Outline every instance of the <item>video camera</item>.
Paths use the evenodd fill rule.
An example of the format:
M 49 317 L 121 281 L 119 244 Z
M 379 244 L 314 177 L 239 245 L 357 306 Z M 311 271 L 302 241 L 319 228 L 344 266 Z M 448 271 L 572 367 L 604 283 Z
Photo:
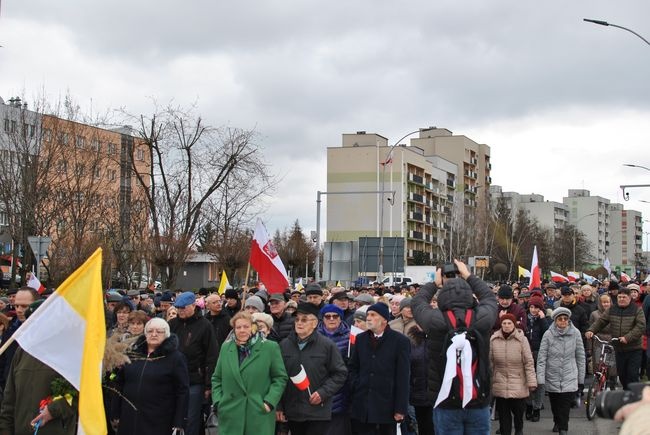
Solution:
M 442 268 L 442 273 L 445 278 L 456 278 L 460 273 L 456 264 L 454 263 L 445 263 Z
M 650 383 L 639 382 L 628 384 L 628 390 L 604 391 L 596 397 L 596 412 L 598 416 L 602 418 L 613 419 L 617 411 L 626 404 L 638 401 L 642 399 L 642 392 L 645 386 L 650 386 Z

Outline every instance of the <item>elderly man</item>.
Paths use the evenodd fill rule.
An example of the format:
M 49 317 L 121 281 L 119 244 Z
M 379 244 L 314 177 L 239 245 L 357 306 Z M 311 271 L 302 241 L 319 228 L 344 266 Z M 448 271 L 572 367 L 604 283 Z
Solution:
M 271 315 L 273 319 L 273 328 L 278 338 L 278 342 L 289 336 L 294 327 L 294 319 L 290 314 L 286 312 L 286 301 L 284 295 L 279 293 L 273 293 L 269 299 L 269 306 Z
M 289 427 L 292 435 L 323 435 L 328 433 L 332 414 L 333 397 L 345 383 L 347 378 L 347 370 L 340 353 L 335 343 L 317 332 L 319 309 L 312 303 L 300 303 L 297 309 L 293 332 L 279 344 L 287 372 L 293 382 L 288 383 L 281 403 L 278 408 L 278 421 L 289 421 Z
M 186 435 L 198 435 L 202 424 L 201 409 L 204 401 L 210 397 L 211 387 L 211 376 L 214 371 L 218 357 L 217 343 L 212 325 L 196 311 L 196 298 L 194 292 L 183 292 L 176 299 L 174 305 L 177 309 L 178 317 L 169 321 L 170 331 L 178 336 L 179 349 L 186 357 L 189 372 L 190 388 Z
M 351 413 L 353 432 L 360 435 L 381 434 L 396 434 L 396 424 L 404 420 L 408 410 L 410 369 L 410 343 L 408 338 L 388 327 L 389 308 L 381 302 L 372 305 L 367 309 L 366 318 L 368 330 L 357 335 L 350 363 Z
M 397 317 L 393 320 L 389 322 L 390 328 L 401 333 L 405 335 L 407 334 L 410 328 L 416 324 L 412 313 L 411 306 L 412 298 L 402 298 L 402 299 L 398 307 L 399 313 Z
M 499 319 L 506 314 L 510 314 L 514 315 L 517 321 L 516 323 L 516 327 L 523 330 L 525 334 L 527 330 L 527 315 L 525 310 L 521 305 L 514 303 L 514 293 L 512 287 L 505 285 L 501 285 L 497 293 L 498 307 L 498 316 L 492 328 L 493 333 L 494 332 L 501 328 Z
M 231 317 L 229 315 L 223 308 L 223 301 L 220 295 L 216 293 L 214 293 L 207 296 L 205 300 L 207 312 L 205 318 L 212 325 L 219 350 L 221 346 L 224 342 L 232 329 L 230 322 Z
M 625 390 L 631 382 L 639 382 L 639 375 L 642 358 L 642 336 L 646 326 L 646 322 L 643 310 L 631 302 L 630 291 L 626 288 L 620 288 L 617 295 L 617 304 L 612 304 L 590 328 L 585 335 L 588 340 L 608 325 L 613 336 L 618 335 L 619 343 L 615 346 L 616 366 L 619 378 Z
M 319 284 L 315 283 L 311 283 L 306 286 L 305 291 L 306 298 L 308 303 L 315 305 L 319 309 L 324 306 L 323 297 L 323 291 Z

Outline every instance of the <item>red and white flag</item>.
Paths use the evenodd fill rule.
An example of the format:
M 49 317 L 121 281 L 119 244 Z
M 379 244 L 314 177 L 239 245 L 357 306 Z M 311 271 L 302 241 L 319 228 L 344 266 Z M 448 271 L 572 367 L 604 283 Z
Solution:
M 31 276 L 27 282 L 27 286 L 32 288 L 36 290 L 39 294 L 42 294 L 46 289 L 39 280 L 34 273 L 31 273 Z
M 541 287 L 541 269 L 539 268 L 537 250 L 536 246 L 535 244 L 533 254 L 531 267 L 530 272 L 531 274 L 529 286 L 530 290 Z
M 570 282 L 575 282 L 581 278 L 581 274 L 578 272 L 572 271 L 568 271 L 567 274 L 567 276 Z
M 550 271 L 552 281 L 558 283 L 567 283 L 569 282 L 569 278 L 566 277 L 566 276 Z
M 308 389 L 310 385 L 309 379 L 307 375 L 303 365 L 301 363 L 300 367 L 300 371 L 297 375 L 289 377 L 294 384 L 298 390 L 303 391 Z
M 364 330 L 360 328 L 353 325 L 352 325 L 350 329 L 349 341 L 348 348 L 348 357 L 350 357 L 351 352 L 351 348 L 356 342 L 356 336 L 361 333 L 365 331 Z
M 281 260 L 261 220 L 258 217 L 251 247 L 250 263 L 258 273 L 261 281 L 263 281 L 269 293 L 283 293 L 289 286 L 286 269 Z
M 626 272 L 621 272 L 620 276 L 621 282 L 626 283 L 631 281 L 631 280 L 630 276 L 625 273 Z

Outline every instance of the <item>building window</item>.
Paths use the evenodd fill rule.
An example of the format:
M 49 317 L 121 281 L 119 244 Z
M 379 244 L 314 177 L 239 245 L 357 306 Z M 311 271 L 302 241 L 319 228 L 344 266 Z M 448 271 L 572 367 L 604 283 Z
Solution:
M 83 177 L 84 173 L 84 165 L 80 163 L 77 163 L 75 166 L 75 176 L 79 177 Z
M 208 281 L 217 281 L 219 276 L 218 271 L 218 265 L 215 263 L 208 263 Z
M 144 150 L 140 148 L 139 147 L 136 151 L 136 159 L 139 161 L 143 161 L 144 159 Z
M 101 177 L 101 169 L 98 167 L 96 167 L 94 173 L 94 175 L 96 179 L 100 179 Z
M 78 149 L 80 149 L 84 148 L 85 144 L 85 138 L 82 136 L 77 135 L 76 138 L 75 144 Z
M 91 143 L 91 146 L 92 150 L 99 153 L 101 150 L 101 144 L 99 140 L 97 139 L 93 139 Z
M 109 181 L 115 181 L 116 177 L 116 170 L 112 169 L 109 169 L 108 172 L 108 177 Z
M 6 212 L 2 211 L 1 213 L 0 211 L 0 226 L 8 226 L 8 215 Z
M 68 133 L 60 133 L 59 138 L 60 143 L 64 145 L 68 145 L 69 141 L 69 137 Z
M 110 155 L 115 154 L 116 150 L 116 147 L 114 143 L 108 143 L 107 148 L 107 154 Z
M 29 134 L 32 139 L 35 135 L 35 130 L 36 132 L 35 125 L 30 125 L 30 132 Z
M 67 172 L 67 162 L 65 161 L 59 161 L 57 165 L 57 172 L 60 174 L 66 174 Z
M 10 120 L 7 118 L 5 118 L 4 121 L 4 131 L 7 133 L 11 132 L 10 131 Z
M 52 133 L 51 129 L 44 129 L 43 132 L 43 138 L 45 142 L 50 142 L 52 137 Z

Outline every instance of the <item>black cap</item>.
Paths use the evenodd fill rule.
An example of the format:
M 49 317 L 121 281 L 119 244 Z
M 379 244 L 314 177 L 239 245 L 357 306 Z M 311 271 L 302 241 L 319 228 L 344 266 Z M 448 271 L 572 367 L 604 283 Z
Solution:
M 504 299 L 512 299 L 514 296 L 513 290 L 511 286 L 507 285 L 503 285 L 499 288 L 498 293 L 498 297 Z
M 317 318 L 319 317 L 320 309 L 319 307 L 313 304 L 305 302 L 299 302 L 297 308 L 296 313 L 305 314 L 309 314 L 313 315 Z
M 316 283 L 309 283 L 305 288 L 305 295 L 316 294 L 322 296 L 323 292 L 320 286 Z
M 574 293 L 572 289 L 567 286 L 563 286 L 562 288 L 561 286 L 561 295 L 573 295 Z
M 239 297 L 239 296 L 238 292 L 234 289 L 227 289 L 225 292 L 225 298 L 228 299 L 238 299 Z

